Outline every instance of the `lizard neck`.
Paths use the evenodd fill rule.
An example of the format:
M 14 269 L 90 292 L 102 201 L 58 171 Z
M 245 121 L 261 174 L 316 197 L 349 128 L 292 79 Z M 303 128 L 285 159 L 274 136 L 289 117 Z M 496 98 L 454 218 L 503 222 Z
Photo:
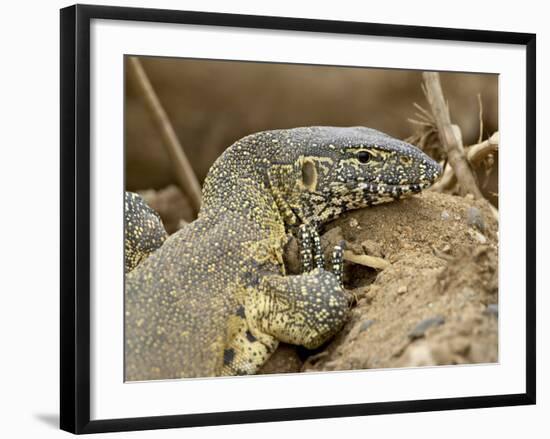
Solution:
M 289 229 L 311 221 L 314 209 L 309 200 L 307 190 L 302 178 L 302 158 L 297 150 L 292 155 L 283 154 L 281 144 L 289 141 L 267 132 L 249 136 L 237 142 L 227 149 L 213 165 L 205 181 L 204 190 L 205 210 L 213 212 L 220 209 L 220 206 L 230 206 L 231 210 L 235 211 L 252 207 L 257 210 L 262 210 L 257 214 L 264 219 L 271 220 L 276 217 Z
M 272 195 L 282 220 L 287 227 L 293 227 L 303 223 L 305 219 L 300 201 L 295 195 L 294 185 L 296 184 L 291 171 L 286 172 L 285 168 L 278 168 L 276 172 L 274 169 L 267 170 L 269 186 L 269 190 Z

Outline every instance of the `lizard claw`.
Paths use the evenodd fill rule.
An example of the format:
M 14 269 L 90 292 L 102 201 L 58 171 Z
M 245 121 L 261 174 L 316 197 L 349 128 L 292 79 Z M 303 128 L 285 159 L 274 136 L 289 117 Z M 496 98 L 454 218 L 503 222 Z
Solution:
M 314 269 L 324 269 L 325 261 L 320 239 L 319 234 L 315 228 L 307 224 L 302 224 L 299 228 L 299 239 L 301 248 L 300 252 L 302 264 L 302 272 L 306 273 L 310 272 Z M 345 245 L 345 241 L 340 241 L 332 250 L 330 269 L 336 277 L 343 287 L 343 253 Z
M 308 224 L 302 224 L 299 228 L 299 240 L 301 248 L 300 253 L 302 265 L 302 273 L 309 273 L 312 269 L 312 264 L 313 258 L 311 240 L 310 230 Z
M 343 286 L 343 256 L 344 246 L 345 244 L 343 240 L 340 243 L 334 246 L 331 259 L 331 268 L 333 273 L 337 278 L 341 286 Z
M 312 228 L 310 232 L 313 248 L 313 254 L 314 268 L 324 269 L 325 260 L 322 248 L 321 247 L 321 243 L 319 234 L 315 228 Z
M 320 239 L 319 234 L 314 226 L 307 224 L 302 224 L 299 228 L 299 237 L 301 249 L 302 272 L 307 273 L 315 269 L 323 269 L 325 261 Z

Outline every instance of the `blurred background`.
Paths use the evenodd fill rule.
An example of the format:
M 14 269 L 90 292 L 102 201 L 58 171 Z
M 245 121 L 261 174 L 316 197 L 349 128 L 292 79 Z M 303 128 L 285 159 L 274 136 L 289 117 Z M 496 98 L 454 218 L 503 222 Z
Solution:
M 360 68 L 167 58 L 140 57 L 141 62 L 172 124 L 197 177 L 201 183 L 214 160 L 236 140 L 251 133 L 264 130 L 313 125 L 366 126 L 380 130 L 400 139 L 411 138 L 421 128 L 407 120 L 416 116 L 415 102 L 429 109 L 421 88 L 421 71 Z M 141 191 L 150 204 L 161 213 L 169 232 L 177 229 L 179 217 L 189 222 L 194 216 L 176 186 L 172 166 L 158 129 L 141 94 L 127 56 L 126 61 L 125 118 L 126 190 Z M 498 76 L 493 74 L 441 73 L 443 90 L 449 104 L 452 122 L 461 126 L 464 145 L 477 143 L 480 133 L 479 93 L 482 102 L 483 139 L 498 130 Z M 498 191 L 498 166 L 494 166 L 492 180 L 488 198 L 495 204 Z M 179 211 L 176 216 L 165 209 Z

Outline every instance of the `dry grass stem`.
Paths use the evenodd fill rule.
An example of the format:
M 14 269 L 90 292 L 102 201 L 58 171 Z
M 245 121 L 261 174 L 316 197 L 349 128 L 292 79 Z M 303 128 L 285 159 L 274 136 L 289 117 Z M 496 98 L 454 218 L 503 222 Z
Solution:
M 479 134 L 477 143 L 481 143 L 483 138 L 483 106 L 481 96 L 480 92 L 479 94 L 478 92 L 477 97 L 479 109 Z

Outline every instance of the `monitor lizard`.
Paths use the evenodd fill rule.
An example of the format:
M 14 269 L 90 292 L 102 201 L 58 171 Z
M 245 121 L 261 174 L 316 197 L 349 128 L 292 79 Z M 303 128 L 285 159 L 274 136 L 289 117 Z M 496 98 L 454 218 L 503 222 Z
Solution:
M 158 236 L 164 236 L 162 230 L 146 234 L 127 234 L 127 238 L 141 240 L 143 236 L 157 237 L 154 245 L 139 244 L 143 249 L 159 248 L 140 259 L 140 263 L 125 275 L 125 378 L 130 381 L 209 376 L 255 374 L 282 341 L 315 349 L 339 331 L 349 315 L 349 297 L 341 284 L 342 248 L 336 245 L 331 263 L 325 265 L 319 243 L 318 228 L 344 212 L 394 200 L 419 192 L 433 183 L 441 173 L 441 166 L 414 146 L 373 129 L 362 127 L 304 127 L 261 132 L 247 136 L 230 146 L 213 164 L 204 182 L 203 202 L 197 219 L 158 244 Z M 288 276 L 283 260 L 283 250 L 291 234 L 301 239 L 303 274 Z

